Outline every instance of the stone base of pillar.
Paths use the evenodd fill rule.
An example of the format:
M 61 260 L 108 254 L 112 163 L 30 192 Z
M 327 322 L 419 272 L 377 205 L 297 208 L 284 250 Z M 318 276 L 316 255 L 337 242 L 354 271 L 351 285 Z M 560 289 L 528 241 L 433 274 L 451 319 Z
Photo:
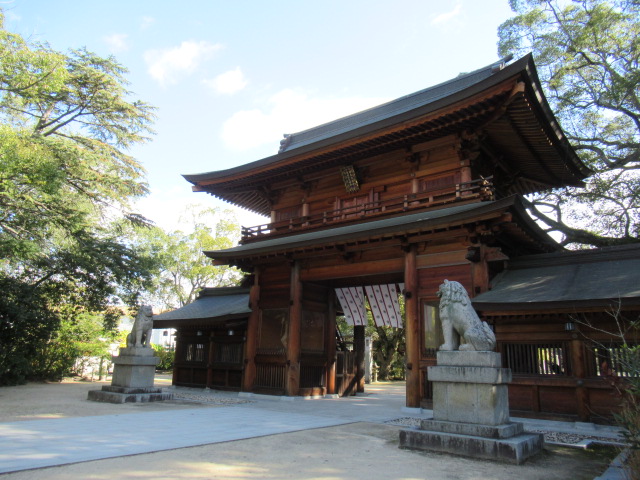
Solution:
M 509 420 L 508 394 L 507 385 L 511 380 L 511 371 L 501 367 L 500 354 L 492 352 L 458 351 L 437 352 L 437 366 L 428 368 L 428 379 L 433 382 L 433 419 L 424 420 L 419 428 L 402 430 L 400 434 L 400 448 L 434 451 L 519 464 L 542 450 L 544 435 L 524 433 L 522 425 Z
M 101 390 L 93 390 L 88 392 L 88 400 L 102 402 L 119 404 L 124 403 L 138 403 L 170 400 L 174 397 L 172 393 L 164 393 L 161 388 L 129 388 L 123 387 L 103 386 Z
M 528 458 L 540 452 L 543 445 L 543 435 L 536 433 L 524 433 L 522 423 L 510 423 L 498 426 L 439 421 L 431 419 L 423 421 L 420 428 L 400 430 L 400 448 L 439 452 L 516 464 L 521 464 Z
M 103 386 L 101 390 L 88 391 L 88 399 L 94 401 L 116 403 L 146 402 L 168 400 L 173 398 L 173 393 L 163 393 L 161 388 L 154 387 L 155 368 L 159 362 L 159 358 L 154 356 L 153 348 L 147 347 L 130 347 L 121 349 L 119 356 L 113 357 L 114 369 L 111 386 Z

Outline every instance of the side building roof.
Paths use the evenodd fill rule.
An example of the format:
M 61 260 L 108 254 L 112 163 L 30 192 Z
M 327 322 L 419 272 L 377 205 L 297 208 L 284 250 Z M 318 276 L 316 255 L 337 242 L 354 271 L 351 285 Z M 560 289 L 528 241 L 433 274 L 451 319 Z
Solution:
M 602 248 L 593 250 L 569 251 L 527 256 L 510 261 L 508 268 L 494 279 L 492 289 L 471 299 L 476 309 L 484 312 L 506 310 L 541 310 L 557 308 L 610 307 L 618 303 L 625 305 L 640 305 L 640 243 L 626 246 Z
M 175 310 L 153 316 L 154 328 L 176 328 L 184 326 L 220 323 L 248 317 L 251 310 L 249 306 L 249 289 L 240 287 L 223 287 L 219 288 L 207 288 L 201 291 L 197 299 L 191 303 Z

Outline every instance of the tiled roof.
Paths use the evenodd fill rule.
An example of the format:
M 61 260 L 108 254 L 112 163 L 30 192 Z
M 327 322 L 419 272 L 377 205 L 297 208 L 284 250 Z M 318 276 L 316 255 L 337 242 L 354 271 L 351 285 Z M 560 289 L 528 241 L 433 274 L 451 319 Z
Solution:
M 178 309 L 153 316 L 154 328 L 174 327 L 178 323 L 193 320 L 217 320 L 221 321 L 246 316 L 252 311 L 249 307 L 249 290 L 245 288 L 235 287 L 224 287 L 220 288 L 210 288 L 203 290 L 197 299 L 191 303 Z
M 476 309 L 484 311 L 514 309 L 538 310 L 555 307 L 608 306 L 620 301 L 624 304 L 640 304 L 640 243 L 626 246 L 526 256 L 511 261 L 507 270 L 494 279 L 491 290 L 475 297 L 472 301 Z

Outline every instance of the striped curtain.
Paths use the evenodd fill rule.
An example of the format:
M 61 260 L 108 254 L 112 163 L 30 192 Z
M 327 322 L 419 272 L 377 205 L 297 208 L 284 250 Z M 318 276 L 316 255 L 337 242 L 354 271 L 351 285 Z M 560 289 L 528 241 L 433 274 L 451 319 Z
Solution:
M 402 320 L 398 300 L 398 291 L 402 291 L 403 284 L 386 284 L 362 287 L 336 288 L 336 294 L 345 316 L 346 321 L 351 325 L 367 325 L 367 320 L 364 299 L 365 291 L 371 308 L 374 321 L 377 326 L 385 326 L 398 328 L 402 328 Z

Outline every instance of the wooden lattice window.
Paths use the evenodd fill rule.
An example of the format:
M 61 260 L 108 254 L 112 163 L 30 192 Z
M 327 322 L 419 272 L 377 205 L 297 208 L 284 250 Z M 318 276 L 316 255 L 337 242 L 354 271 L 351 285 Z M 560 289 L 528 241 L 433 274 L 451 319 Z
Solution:
M 447 189 L 451 189 L 457 184 L 461 183 L 461 175 L 460 172 L 448 175 L 435 178 L 425 178 L 420 180 L 419 185 L 419 192 L 427 192 L 440 190 Z
M 540 344 L 526 343 L 505 343 L 501 346 L 503 361 L 503 366 L 511 369 L 514 374 L 549 375 L 568 375 L 570 372 L 570 368 L 568 352 L 565 343 L 544 343 Z
M 283 222 L 287 222 L 293 219 L 301 217 L 301 206 L 297 205 L 299 206 L 295 206 L 277 210 L 275 213 L 275 222 L 278 223 Z
M 594 359 L 593 372 L 598 376 L 612 376 L 625 377 L 638 376 L 638 369 L 640 365 L 640 352 L 637 346 L 624 345 L 620 343 L 614 344 L 593 346 Z
M 219 364 L 241 364 L 243 359 L 243 343 L 215 343 L 214 359 L 214 363 Z
M 204 362 L 205 358 L 205 344 L 201 343 L 188 343 L 184 351 L 184 361 L 194 363 L 200 363 Z

